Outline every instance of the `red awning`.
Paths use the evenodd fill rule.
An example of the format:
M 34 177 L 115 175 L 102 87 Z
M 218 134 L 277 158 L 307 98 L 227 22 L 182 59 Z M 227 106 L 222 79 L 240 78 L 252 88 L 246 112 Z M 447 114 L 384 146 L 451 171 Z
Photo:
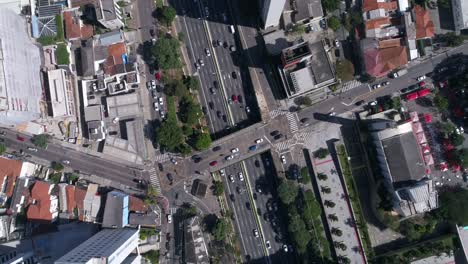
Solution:
M 439 165 L 439 170 L 443 171 L 447 171 L 448 169 L 448 165 L 444 162 L 440 164 Z
M 430 90 L 426 88 L 426 89 L 419 90 L 418 93 L 417 91 L 419 97 L 420 97 L 430 94 L 431 91 Z
M 413 92 L 415 93 L 411 93 L 407 95 L 406 96 L 406 100 L 411 101 L 417 99 L 419 97 L 417 92 Z

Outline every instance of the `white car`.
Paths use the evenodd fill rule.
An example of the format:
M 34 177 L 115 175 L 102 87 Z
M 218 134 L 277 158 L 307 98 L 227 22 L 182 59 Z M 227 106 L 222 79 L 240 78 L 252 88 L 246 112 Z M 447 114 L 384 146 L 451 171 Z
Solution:
M 171 158 L 170 161 L 175 165 L 179 164 L 178 163 L 177 160 L 176 160 L 173 158 Z
M 220 169 L 220 171 L 219 171 L 221 176 L 225 176 L 225 169 Z
M 167 221 L 169 224 L 172 223 L 172 216 L 173 215 L 169 214 L 167 216 Z
M 417 81 L 421 81 L 427 78 L 426 77 L 425 75 L 424 75 L 417 77 Z
M 231 148 L 231 153 L 235 153 L 239 152 L 239 148 L 233 148 L 232 150 Z
M 235 157 L 233 155 L 229 155 L 224 158 L 228 161 L 233 159 Z
M 30 151 L 36 152 L 39 150 L 36 148 L 30 147 L 26 148 Z
M 156 81 L 155 80 L 151 80 L 152 89 L 156 89 Z
M 207 56 L 211 56 L 210 50 L 207 48 L 205 48 L 205 52 Z
M 155 111 L 159 111 L 159 106 L 157 102 L 154 102 L 154 107 Z
M 265 243 L 265 244 L 267 248 L 267 249 L 271 249 L 271 246 L 270 241 L 267 240 Z
M 62 163 L 65 164 L 70 164 L 70 161 L 68 160 L 62 160 Z
M 257 229 L 254 229 L 253 231 L 254 237 L 259 237 L 259 233 Z
M 368 105 L 372 106 L 376 106 L 377 105 L 377 101 L 372 101 L 368 103 L 370 104 Z
M 287 245 L 283 245 L 282 247 L 284 252 L 288 252 L 288 246 Z
M 334 42 L 334 43 L 337 48 L 341 47 L 340 46 L 340 43 L 336 38 Z
M 229 180 L 232 182 L 234 182 L 234 178 L 233 175 L 229 175 Z
M 244 181 L 244 177 L 242 172 L 239 172 L 238 175 L 240 181 Z
M 282 154 L 280 158 L 282 163 L 285 164 L 287 163 L 286 160 L 285 156 L 283 155 Z
M 160 105 L 164 105 L 164 102 L 162 97 L 161 96 L 158 100 L 158 101 Z
M 336 116 L 336 113 L 334 112 L 332 112 L 327 115 L 331 116 Z
M 255 142 L 257 144 L 259 144 L 263 142 L 263 138 L 258 138 L 260 139 L 256 139 Z
M 199 59 L 198 62 L 201 66 L 204 66 L 204 61 L 201 59 Z

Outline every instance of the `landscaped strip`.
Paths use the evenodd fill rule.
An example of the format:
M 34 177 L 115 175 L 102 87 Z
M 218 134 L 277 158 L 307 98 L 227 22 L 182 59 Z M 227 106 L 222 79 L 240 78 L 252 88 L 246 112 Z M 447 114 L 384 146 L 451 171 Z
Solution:
M 360 236 L 363 247 L 364 255 L 370 257 L 374 255 L 372 246 L 370 241 L 370 237 L 368 232 L 366 220 L 365 220 L 363 215 L 361 206 L 357 192 L 356 182 L 354 181 L 348 160 L 348 156 L 344 145 L 341 144 L 336 146 L 336 149 L 339 160 L 339 163 L 345 183 L 346 187 L 346 191 L 348 192 L 348 197 L 351 202 L 352 211 L 354 215 Z

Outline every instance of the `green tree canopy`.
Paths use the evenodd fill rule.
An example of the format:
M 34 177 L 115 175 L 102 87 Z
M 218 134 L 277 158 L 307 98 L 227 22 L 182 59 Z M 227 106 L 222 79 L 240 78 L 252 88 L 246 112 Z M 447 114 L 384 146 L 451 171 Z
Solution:
M 439 41 L 446 42 L 447 45 L 453 47 L 463 44 L 464 37 L 453 32 L 447 32 L 449 33 L 438 35 L 437 35 L 436 39 Z
M 328 25 L 333 31 L 337 31 L 339 29 L 340 25 L 341 24 L 339 18 L 335 16 L 332 16 L 328 18 Z
M 466 148 L 460 149 L 458 153 L 459 159 L 461 163 L 464 168 L 468 168 L 468 149 Z
M 201 109 L 199 104 L 195 103 L 191 96 L 184 96 L 180 102 L 179 105 L 179 119 L 184 123 L 190 126 L 197 124 L 199 119 L 202 115 Z
M 205 150 L 209 148 L 211 144 L 212 141 L 210 136 L 209 133 L 202 132 L 198 131 L 199 132 L 195 133 L 194 140 L 194 148 L 201 151 L 201 150 Z
M 60 173 L 53 173 L 49 175 L 49 178 L 52 183 L 56 184 L 60 183 L 60 178 L 61 180 L 62 173 L 58 172 Z
M 317 158 L 322 159 L 326 157 L 326 156 L 330 154 L 329 153 L 328 149 L 324 148 L 319 148 L 318 150 L 314 152 L 314 157 Z
M 222 181 L 214 181 L 213 189 L 213 193 L 215 196 L 219 196 L 223 194 L 224 192 L 224 187 Z
M 460 188 L 452 191 L 443 192 L 439 194 L 440 198 L 440 207 L 438 210 L 447 221 L 453 224 L 457 224 L 463 226 L 468 225 L 468 203 L 463 201 L 468 201 L 468 190 Z
M 141 255 L 152 264 L 158 264 L 159 262 L 160 255 L 159 251 L 155 250 L 151 250 L 147 252 Z
M 0 155 L 1 155 L 6 152 L 6 146 L 4 144 L 0 144 Z
M 62 171 L 64 168 L 64 166 L 59 162 L 52 162 L 52 169 L 56 171 Z
M 298 187 L 292 182 L 285 180 L 283 180 L 278 187 L 277 191 L 280 199 L 284 204 L 288 205 L 292 203 L 296 198 L 298 193 Z
M 294 101 L 295 104 L 300 105 L 310 106 L 312 104 L 312 100 L 309 97 L 303 96 L 296 98 Z
M 183 143 L 184 139 L 183 133 L 181 128 L 177 125 L 177 120 L 171 118 L 167 118 L 169 119 L 164 120 L 162 124 L 156 131 L 156 139 L 160 146 L 170 151 L 176 151 L 179 146 Z
M 193 90 L 198 90 L 200 85 L 199 78 L 195 76 L 184 76 L 184 80 L 183 81 L 187 88 Z
M 339 4 L 339 0 L 322 0 L 322 5 L 325 10 L 329 12 L 337 9 Z
M 307 245 L 311 239 L 311 235 L 310 234 L 306 229 L 306 227 L 304 221 L 298 216 L 300 215 L 291 215 L 290 218 L 288 226 L 288 230 L 295 245 L 298 252 L 302 254 L 306 251 L 307 247 Z
M 449 104 L 447 99 L 439 94 L 438 92 L 434 97 L 433 100 L 434 105 L 440 110 L 445 110 L 447 109 Z
M 451 143 L 455 146 L 459 146 L 463 144 L 464 141 L 464 137 L 463 136 L 459 134 L 453 133 L 450 138 L 451 139 Z
M 310 183 L 311 180 L 309 172 L 307 167 L 302 167 L 300 171 L 301 175 L 301 183 L 306 184 Z
M 158 19 L 162 22 L 169 26 L 173 21 L 174 20 L 176 15 L 176 11 L 173 7 L 169 6 L 164 6 L 158 9 Z
M 213 229 L 213 235 L 215 240 L 218 241 L 224 241 L 231 231 L 231 228 L 229 223 L 228 220 L 227 220 L 223 218 L 219 218 L 216 223 Z
M 48 145 L 48 142 L 50 138 L 50 136 L 46 134 L 41 134 L 39 135 L 34 135 L 31 140 L 34 145 L 38 147 L 46 149 Z
M 306 31 L 306 27 L 305 25 L 297 24 L 295 25 L 291 28 L 290 34 L 296 35 L 300 35 L 305 33 Z
M 66 65 L 70 64 L 70 55 L 67 49 L 67 46 L 63 43 L 61 43 L 57 45 L 57 48 L 55 53 L 57 58 L 57 63 L 60 65 Z
M 168 69 L 179 68 L 183 66 L 180 60 L 180 54 L 179 52 L 180 44 L 178 40 L 170 37 L 163 37 L 158 39 L 152 49 L 152 54 L 156 61 L 157 65 L 163 69 Z
M 342 82 L 346 82 L 354 79 L 354 75 L 355 71 L 354 66 L 351 61 L 344 59 L 345 60 L 338 61 L 336 64 L 336 73 L 338 78 L 341 79 Z

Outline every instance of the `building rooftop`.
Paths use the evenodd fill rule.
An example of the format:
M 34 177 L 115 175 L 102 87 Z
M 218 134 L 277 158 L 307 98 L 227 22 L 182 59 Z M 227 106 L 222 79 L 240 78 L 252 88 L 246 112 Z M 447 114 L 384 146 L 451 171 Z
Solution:
M 383 9 L 387 11 L 393 11 L 397 9 L 398 7 L 398 2 L 396 1 L 392 1 L 372 0 L 363 0 L 363 6 L 362 8 L 364 12 L 367 12 L 373 10 L 379 9 Z
M 432 21 L 428 10 L 425 9 L 419 5 L 415 5 L 413 10 L 414 10 L 415 17 L 416 31 L 416 39 L 426 38 L 430 38 L 434 37 L 435 29 L 435 27 L 433 21 Z
M 89 122 L 90 121 L 101 121 L 102 119 L 102 105 L 93 105 L 91 106 L 85 107 L 84 110 L 85 121 Z
M 101 197 L 98 192 L 98 187 L 100 187 L 96 184 L 89 184 L 83 201 L 83 208 L 84 216 L 83 221 L 87 221 L 91 222 L 95 221 L 101 207 Z
M 112 20 L 117 18 L 117 16 L 116 11 L 117 11 L 113 0 L 100 0 L 100 7 L 103 12 L 102 11 L 103 19 L 106 20 Z
M 55 69 L 47 72 L 48 85 L 48 89 L 49 89 L 47 94 L 49 99 L 49 104 L 51 107 L 52 116 L 54 117 L 69 116 L 73 114 L 73 109 L 69 108 L 73 105 L 70 102 L 69 93 L 71 93 L 71 89 L 65 69 Z
M 93 36 L 94 32 L 92 25 L 88 25 L 83 23 L 80 18 L 77 10 L 68 10 L 63 12 L 64 24 L 65 34 L 67 39 L 71 40 L 78 39 L 88 39 Z
M 313 19 L 323 17 L 323 12 L 322 5 L 320 0 L 294 0 L 296 1 L 292 1 L 292 4 L 294 12 L 293 12 L 292 16 L 295 23 L 308 19 Z
M 129 209 L 129 197 L 128 195 L 118 191 L 112 191 L 107 194 L 103 217 L 102 226 L 106 228 L 120 228 L 124 227 L 128 225 Z
M 418 144 L 412 131 L 406 133 L 382 140 L 383 145 L 387 161 L 393 178 L 393 182 L 418 181 L 422 179 L 425 175 L 425 171 L 424 162 L 422 158 Z
M 132 94 L 118 95 L 119 96 L 106 97 L 106 103 L 108 111 L 108 117 L 111 119 L 118 117 L 121 119 L 129 118 L 141 115 L 141 112 L 137 93 L 130 93 Z
M 434 187 L 434 184 L 432 180 L 424 180 L 415 184 L 396 190 L 397 196 L 400 200 L 400 207 L 403 216 L 410 216 L 430 211 L 438 207 L 438 194 Z
M 145 212 L 148 210 L 148 206 L 145 204 L 143 200 L 134 196 L 129 196 L 129 211 L 136 212 Z
M 141 156 L 146 159 L 148 155 L 147 150 L 146 144 L 145 143 L 144 128 L 144 124 L 142 119 L 133 119 L 135 120 L 127 121 L 125 123 L 125 132 L 126 138 L 130 144 L 134 147 L 137 153 Z
M 386 48 L 380 48 L 378 41 L 369 39 L 361 40 L 361 46 L 363 50 L 364 56 L 364 61 L 367 73 L 372 76 L 377 77 L 381 77 L 387 74 L 391 71 L 405 65 L 408 61 L 407 51 L 406 47 L 400 45 L 396 46 L 393 46 L 396 43 L 392 43 L 392 47 Z
M 198 179 L 195 179 L 193 182 L 192 188 L 191 190 L 191 194 L 201 198 L 205 197 L 206 193 L 206 192 L 208 188 L 207 184 Z
M 150 211 L 146 213 L 130 213 L 129 216 L 129 224 L 133 226 L 154 227 L 160 226 L 161 224 L 161 220 L 160 215 L 159 215 L 152 211 Z
M 13 213 L 17 213 L 24 212 L 24 208 L 26 207 L 30 197 L 30 188 L 34 183 L 34 179 L 32 179 L 28 177 L 21 177 L 17 178 L 16 183 L 14 186 L 14 190 L 13 194 L 11 198 L 10 207 L 10 211 L 11 209 Z
M 99 44 L 103 46 L 107 46 L 118 43 L 124 42 L 123 36 L 120 30 L 116 30 L 112 31 L 101 34 L 98 36 L 99 40 Z
M 31 190 L 31 200 L 28 207 L 27 212 L 27 219 L 35 221 L 45 221 L 49 222 L 56 218 L 58 214 L 58 201 L 56 196 L 51 195 L 51 191 L 53 186 L 48 183 L 40 181 L 36 181 L 33 186 Z
M 41 56 L 39 48 L 33 44 L 26 30 L 26 21 L 21 17 L 9 9 L 0 9 L 0 81 L 0 100 L 0 124 L 9 125 L 16 125 L 40 118 L 41 112 L 39 103 L 42 99 L 42 89 L 40 79 Z
M 8 198 L 12 197 L 15 186 L 16 180 L 20 176 L 22 168 L 22 162 L 17 160 L 12 160 L 0 157 L 0 183 L 1 188 L 0 192 L 5 193 Z

